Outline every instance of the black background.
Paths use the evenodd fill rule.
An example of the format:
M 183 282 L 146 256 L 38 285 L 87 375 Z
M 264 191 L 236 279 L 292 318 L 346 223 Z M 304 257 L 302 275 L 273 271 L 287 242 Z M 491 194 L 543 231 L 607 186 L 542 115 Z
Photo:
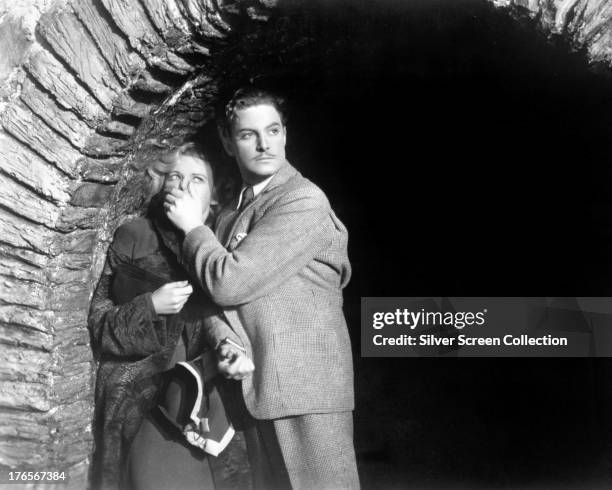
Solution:
M 345 309 L 354 342 L 357 398 L 355 438 L 364 488 L 547 487 L 591 488 L 611 484 L 612 466 L 610 364 L 604 359 L 362 359 L 359 355 L 359 305 L 361 296 L 612 296 L 609 250 L 611 222 L 609 136 L 612 126 L 612 81 L 606 68 L 588 65 L 585 53 L 539 30 L 537 19 L 515 18 L 483 1 L 284 2 L 280 16 L 254 38 L 244 35 L 237 48 L 256 83 L 284 92 L 292 105 L 288 127 L 288 158 L 301 172 L 323 188 L 350 234 L 349 253 L 355 273 L 345 293 Z

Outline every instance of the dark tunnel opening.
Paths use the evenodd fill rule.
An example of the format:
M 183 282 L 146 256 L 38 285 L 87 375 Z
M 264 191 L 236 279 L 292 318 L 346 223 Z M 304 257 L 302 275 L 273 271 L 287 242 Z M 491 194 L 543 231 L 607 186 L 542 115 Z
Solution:
M 288 95 L 292 107 L 288 128 L 288 159 L 324 190 L 349 231 L 353 278 L 345 293 L 345 308 L 354 343 L 357 382 L 356 443 L 364 488 L 488 486 L 502 487 L 564 485 L 580 487 L 610 483 L 611 454 L 609 363 L 608 359 L 363 359 L 359 354 L 359 298 L 369 296 L 606 296 L 612 291 L 606 245 L 610 234 L 607 137 L 612 123 L 612 84 L 608 73 L 595 73 L 582 52 L 573 50 L 560 38 L 547 38 L 527 16 L 518 21 L 483 1 L 440 2 L 319 2 L 288 4 L 258 32 L 233 38 L 225 80 L 250 80 Z M 214 140 L 213 127 L 203 132 L 206 142 Z

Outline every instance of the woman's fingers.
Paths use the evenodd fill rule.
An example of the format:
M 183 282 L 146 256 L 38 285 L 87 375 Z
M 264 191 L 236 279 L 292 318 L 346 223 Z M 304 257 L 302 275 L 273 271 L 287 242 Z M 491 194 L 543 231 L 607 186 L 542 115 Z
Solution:
M 189 295 L 179 298 L 172 304 L 172 308 L 173 308 L 175 313 L 181 311 L 187 301 L 189 297 Z
M 164 204 L 163 202 L 163 207 L 166 212 L 171 212 L 174 208 L 176 205 L 177 199 L 181 196 L 172 193 L 168 193 L 165 197 Z
M 177 188 L 169 190 L 165 195 L 165 199 L 168 201 L 172 201 L 173 202 L 178 198 L 182 197 L 185 193 L 183 190 L 177 189 L 175 189 Z
M 177 188 L 173 188 L 166 194 L 166 198 L 168 198 L 170 196 L 177 198 L 175 197 L 181 197 L 184 193 L 185 192 Z
M 188 280 L 184 280 L 182 281 L 167 282 L 164 286 L 172 289 L 178 289 L 187 287 L 191 287 L 191 286 Z
M 183 296 L 192 294 L 193 290 L 192 286 L 188 284 L 185 286 L 177 286 L 174 290 L 174 294 L 178 296 Z
M 166 283 L 152 294 L 152 300 L 155 311 L 159 314 L 174 314 L 180 312 L 193 292 L 193 287 L 185 280 Z
M 178 199 L 184 196 L 185 192 L 178 189 L 171 189 L 165 196 L 165 204 L 169 204 L 171 205 L 176 203 L 177 199 Z

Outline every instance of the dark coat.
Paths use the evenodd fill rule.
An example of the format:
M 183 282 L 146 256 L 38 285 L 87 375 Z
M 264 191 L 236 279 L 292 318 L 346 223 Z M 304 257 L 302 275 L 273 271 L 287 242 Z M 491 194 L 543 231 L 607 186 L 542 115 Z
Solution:
M 181 312 L 175 315 L 157 315 L 154 310 L 150 292 L 129 291 L 124 280 L 131 281 L 130 272 L 136 271 L 143 291 L 153 291 L 164 283 L 188 279 L 175 256 L 180 250 L 178 235 L 162 220 L 140 218 L 118 227 L 108 253 L 107 260 L 103 274 L 92 301 L 89 319 L 89 326 L 95 351 L 99 360 L 95 396 L 95 422 L 96 442 L 92 478 L 94 488 L 120 488 L 130 445 L 144 417 L 152 409 L 161 381 L 160 373 L 169 368 L 179 339 L 182 335 L 189 359 L 198 356 L 206 346 L 204 331 L 207 320 L 217 312 L 216 307 L 196 288 Z M 127 265 L 127 271 L 121 268 Z

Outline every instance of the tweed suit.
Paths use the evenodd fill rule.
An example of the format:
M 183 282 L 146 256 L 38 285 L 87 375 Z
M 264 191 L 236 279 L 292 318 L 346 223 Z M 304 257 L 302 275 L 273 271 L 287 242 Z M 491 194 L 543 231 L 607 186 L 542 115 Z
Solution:
M 336 466 L 350 466 L 356 482 L 350 413 L 354 406 L 352 355 L 348 333 L 342 309 L 342 290 L 349 280 L 351 271 L 347 255 L 348 232 L 332 210 L 324 193 L 286 161 L 261 193 L 241 211 L 236 210 L 236 199 L 219 214 L 216 235 L 206 226 L 196 227 L 186 235 L 183 245 L 183 265 L 200 283 L 207 294 L 223 308 L 230 327 L 221 322 L 208 332 L 210 341 L 229 337 L 243 345 L 256 366 L 253 375 L 241 381 L 246 408 L 255 419 L 275 420 L 312 414 L 345 413 L 349 421 L 348 464 L 341 460 Z M 316 438 L 299 435 L 311 426 L 300 421 L 298 429 L 276 428 L 293 488 L 308 488 L 308 481 L 291 473 L 291 468 L 299 464 L 291 461 L 292 437 L 307 440 L 331 438 L 322 427 Z M 330 447 L 332 440 L 319 448 Z
M 243 394 L 250 413 L 257 419 L 270 419 L 306 413 L 321 413 L 352 410 L 354 406 L 352 358 L 347 328 L 342 310 L 342 290 L 351 275 L 347 255 L 347 231 L 334 214 L 323 192 L 286 162 L 258 197 L 237 215 L 234 202 L 220 214 L 217 227 L 218 240 L 209 228 L 201 226 L 188 233 L 183 244 L 183 264 L 196 277 L 213 300 L 225 310 L 227 318 L 240 342 L 246 347 L 256 366 L 253 376 L 243 381 Z M 233 333 L 220 327 L 216 335 L 218 341 Z

